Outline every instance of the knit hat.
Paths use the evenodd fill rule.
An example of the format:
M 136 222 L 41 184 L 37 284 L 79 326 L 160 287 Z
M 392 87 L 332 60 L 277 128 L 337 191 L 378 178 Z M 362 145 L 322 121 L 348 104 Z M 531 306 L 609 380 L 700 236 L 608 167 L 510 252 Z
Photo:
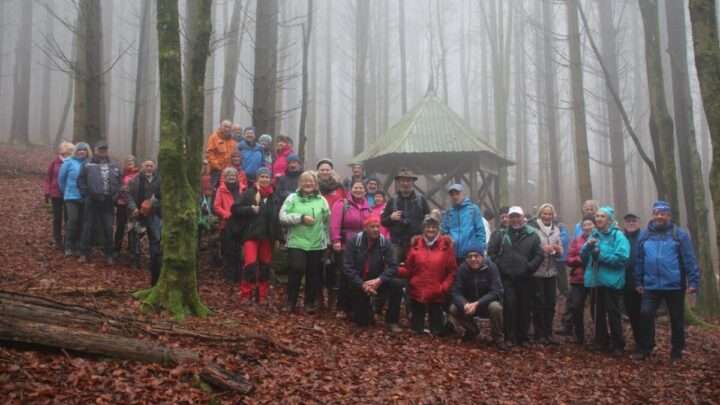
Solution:
M 603 206 L 598 209 L 599 212 L 604 212 L 608 217 L 609 221 L 611 224 L 615 222 L 615 213 L 614 209 L 610 206 Z
M 435 210 L 434 210 L 429 214 L 425 215 L 422 224 L 424 226 L 431 224 L 438 225 L 440 224 L 440 218 L 439 211 Z
M 268 134 L 262 134 L 258 139 L 258 143 L 268 145 L 272 143 L 272 136 Z
M 369 216 L 364 220 L 363 225 L 365 227 L 366 227 L 371 224 L 375 223 L 380 224 L 381 221 L 379 216 L 374 214 Z
M 290 154 L 289 156 L 288 154 L 287 161 L 288 163 L 293 161 L 300 162 L 300 158 L 299 155 L 295 154 Z
M 472 252 L 477 253 L 483 256 L 485 255 L 484 249 L 482 244 L 476 240 L 472 240 L 463 250 L 462 253 L 461 251 L 463 257 L 465 257 Z
M 75 146 L 75 152 L 82 150 L 89 151 L 90 149 L 89 144 L 85 142 L 78 142 Z
M 659 200 L 653 204 L 653 213 L 658 212 L 672 212 L 671 207 L 669 203 L 665 201 Z
M 266 167 L 260 167 L 256 172 L 256 177 L 261 177 L 259 176 L 264 175 L 271 176 L 271 174 L 270 170 Z
M 319 160 L 316 165 L 316 171 L 322 164 L 326 164 L 330 165 L 330 167 L 334 169 L 334 164 L 331 159 L 327 158 L 322 158 L 324 159 Z

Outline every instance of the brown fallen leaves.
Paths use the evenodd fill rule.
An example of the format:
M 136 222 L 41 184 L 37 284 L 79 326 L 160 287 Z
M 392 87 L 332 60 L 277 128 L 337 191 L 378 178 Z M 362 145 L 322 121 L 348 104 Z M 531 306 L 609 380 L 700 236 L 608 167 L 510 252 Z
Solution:
M 194 377 L 198 371 L 188 366 L 169 367 L 79 356 L 69 353 L 0 344 L 0 397 L 3 403 L 194 403 L 203 402 L 264 404 L 353 403 L 443 404 L 448 403 L 668 403 L 717 402 L 720 397 L 720 331 L 689 327 L 687 357 L 679 365 L 669 365 L 667 324 L 658 329 L 658 355 L 644 363 L 591 353 L 576 345 L 566 344 L 553 348 L 537 347 L 501 354 L 481 343 L 466 344 L 453 337 L 440 339 L 407 333 L 388 335 L 380 325 L 363 331 L 330 316 L 284 315 L 275 310 L 239 306 L 234 293 L 221 280 L 221 269 L 210 265 L 209 250 L 205 250 L 199 277 L 201 298 L 215 311 L 208 319 L 189 319 L 181 327 L 202 334 L 230 336 L 250 331 L 266 335 L 301 354 L 291 355 L 254 340 L 222 341 L 163 334 L 152 337 L 165 343 L 199 351 L 208 359 L 251 380 L 257 387 L 251 396 L 208 392 Z M 0 288 L 48 296 L 61 302 L 82 304 L 118 316 L 138 316 L 138 306 L 128 293 L 147 286 L 148 274 L 123 263 L 110 267 L 99 259 L 87 265 L 79 265 L 74 258 L 66 259 L 50 245 L 50 214 L 42 199 L 41 176 L 52 155 L 45 152 L 16 150 L 4 146 L 0 150 L 0 218 L 4 218 L 0 227 Z M 277 302 L 282 302 L 282 288 L 271 291 Z M 160 316 L 140 316 L 147 321 L 168 321 Z M 632 348 L 630 329 L 626 330 L 628 349 Z

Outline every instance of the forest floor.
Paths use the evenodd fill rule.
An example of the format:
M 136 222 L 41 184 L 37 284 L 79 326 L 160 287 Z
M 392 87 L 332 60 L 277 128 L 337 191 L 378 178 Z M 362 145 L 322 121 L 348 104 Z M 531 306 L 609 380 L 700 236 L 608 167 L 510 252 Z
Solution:
M 200 297 L 214 311 L 207 319 L 189 319 L 181 326 L 199 332 L 232 336 L 243 331 L 260 332 L 297 351 L 298 355 L 286 354 L 258 342 L 221 343 L 192 338 L 161 335 L 142 337 L 158 340 L 168 345 L 196 350 L 228 369 L 246 376 L 255 386 L 255 391 L 248 396 L 203 390 L 187 366 L 170 367 L 86 356 L 77 353 L 0 343 L 0 401 L 4 403 L 303 403 L 720 403 L 720 330 L 689 326 L 686 356 L 680 364 L 669 363 L 667 325 L 660 322 L 657 355 L 645 363 L 589 352 L 585 348 L 569 343 L 553 347 L 533 346 L 501 354 L 485 343 L 464 343 L 456 336 L 440 338 L 414 335 L 407 330 L 395 335 L 387 333 L 381 324 L 362 331 L 329 315 L 287 315 L 272 307 L 241 306 L 221 276 L 221 270 L 205 258 L 199 273 Z M 149 285 L 148 272 L 133 268 L 122 261 L 110 267 L 99 258 L 81 266 L 75 258 L 66 258 L 51 245 L 50 210 L 43 200 L 41 181 L 51 154 L 38 150 L 22 150 L 0 145 L 0 290 L 39 295 L 61 302 L 84 305 L 112 315 L 140 317 L 153 322 L 168 320 L 161 315 L 143 316 L 131 293 Z M 276 303 L 282 302 L 282 286 L 272 291 Z M 629 326 L 625 325 L 626 338 L 631 341 Z M 87 292 L 103 289 L 102 295 Z

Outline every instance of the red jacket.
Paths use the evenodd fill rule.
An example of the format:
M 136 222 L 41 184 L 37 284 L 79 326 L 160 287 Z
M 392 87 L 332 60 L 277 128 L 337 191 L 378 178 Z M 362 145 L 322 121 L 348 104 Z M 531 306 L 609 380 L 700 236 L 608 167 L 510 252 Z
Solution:
M 129 196 L 128 195 L 127 189 L 130 182 L 140 171 L 136 168 L 126 168 L 123 174 L 122 181 L 122 187 L 121 191 L 118 196 L 116 203 L 118 205 L 127 205 Z
M 332 191 L 328 193 L 323 195 L 327 202 L 329 207 L 333 207 L 337 201 L 340 201 L 347 198 L 347 194 L 345 190 L 341 185 L 339 187 Z
M 286 175 L 288 163 L 287 159 L 289 155 L 293 152 L 291 147 L 288 145 L 287 147 L 279 151 L 277 151 L 275 160 L 273 161 L 271 169 L 273 178 L 276 179 Z
M 230 190 L 226 186 L 224 179 L 221 179 L 215 198 L 213 205 L 214 214 L 220 219 L 220 229 L 224 228 L 225 224 L 232 214 L 231 210 L 232 206 L 235 202 L 235 198 Z M 238 196 L 245 191 L 246 187 L 239 183 Z
M 580 256 L 580 252 L 588 237 L 582 234 L 572 241 L 570 246 L 568 255 L 565 263 L 570 267 L 570 271 L 569 275 L 570 279 L 570 284 L 577 285 L 584 285 L 584 276 L 585 266 Z
M 62 198 L 63 195 L 59 188 L 58 179 L 59 172 L 61 167 L 63 163 L 63 158 L 58 154 L 48 167 L 47 175 L 44 182 L 44 194 L 52 198 Z
M 412 299 L 421 303 L 441 303 L 445 302 L 453 284 L 457 266 L 452 240 L 448 235 L 440 235 L 432 247 L 428 247 L 424 237 L 418 236 L 413 238 L 404 266 L 399 267 L 398 276 L 409 279 L 409 293 Z

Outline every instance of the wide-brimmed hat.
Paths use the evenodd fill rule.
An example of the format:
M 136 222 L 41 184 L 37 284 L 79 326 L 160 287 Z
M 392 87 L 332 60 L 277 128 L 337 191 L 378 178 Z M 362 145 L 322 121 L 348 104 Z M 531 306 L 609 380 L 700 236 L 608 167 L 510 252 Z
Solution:
M 413 180 L 414 181 L 418 180 L 418 178 L 410 169 L 404 168 L 400 169 L 396 176 L 393 178 L 396 180 L 402 178 L 408 178 Z

